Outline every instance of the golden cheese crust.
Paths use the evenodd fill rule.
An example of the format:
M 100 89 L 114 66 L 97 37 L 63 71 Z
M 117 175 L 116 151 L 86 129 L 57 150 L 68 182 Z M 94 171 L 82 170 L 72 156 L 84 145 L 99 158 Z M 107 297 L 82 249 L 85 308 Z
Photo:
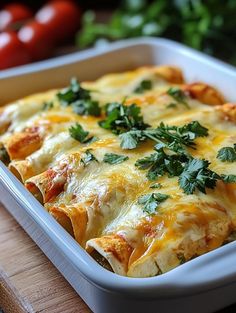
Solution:
M 210 161 L 209 170 L 225 176 L 236 175 L 236 162 L 223 162 L 216 156 L 221 148 L 233 146 L 236 142 L 236 104 L 226 102 L 220 92 L 208 84 L 196 82 L 189 84 L 184 81 L 183 74 L 179 68 L 171 66 L 145 66 L 129 72 L 108 74 L 93 82 L 84 82 L 80 85 L 90 92 L 91 98 L 85 100 L 98 103 L 102 110 L 102 114 L 78 114 L 79 101 L 75 106 L 62 104 L 57 95 L 60 90 L 54 90 L 28 97 L 5 106 L 0 110 L 0 146 L 1 158 L 12 172 L 43 205 L 48 212 L 66 229 L 83 248 L 107 268 L 121 275 L 133 277 L 150 277 L 166 272 L 195 257 L 219 247 L 230 239 L 236 230 L 236 186 L 234 182 L 227 183 L 222 179 L 217 181 L 214 188 L 206 188 L 206 194 L 197 189 L 188 194 L 180 187 L 178 175 L 161 175 L 150 181 L 146 175 L 148 171 L 138 169 L 135 163 L 139 160 L 149 156 L 155 152 L 153 140 L 142 141 L 135 149 L 122 149 L 119 137 L 110 130 L 101 127 L 101 121 L 106 118 L 105 109 L 107 103 L 121 103 L 127 107 L 135 105 L 139 108 L 144 122 L 154 129 L 162 122 L 166 125 L 178 127 L 197 121 L 208 130 L 208 135 L 195 137 L 194 148 L 186 146 L 186 152 L 196 159 L 204 159 Z M 145 211 L 139 200 L 143 195 L 151 195 L 158 192 L 168 196 L 159 205 L 155 212 L 149 213 Z M 69 129 L 79 124 L 94 140 L 77 140 L 71 134 Z M 125 156 L 125 161 L 114 163 L 104 162 L 104 156 L 111 154 Z M 154 183 L 159 183 L 161 189 L 152 189 Z

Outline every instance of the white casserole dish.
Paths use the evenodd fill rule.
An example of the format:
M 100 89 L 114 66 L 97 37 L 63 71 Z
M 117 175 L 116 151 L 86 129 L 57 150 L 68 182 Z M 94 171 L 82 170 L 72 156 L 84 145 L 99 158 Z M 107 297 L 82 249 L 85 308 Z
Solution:
M 4 165 L 0 163 L 0 197 L 1 201 L 79 294 L 93 311 L 100 313 L 133 312 L 175 312 L 188 313 L 213 312 L 225 306 L 235 302 L 236 286 L 236 242 L 230 243 L 180 266 L 173 270 L 160 276 L 149 278 L 128 278 L 117 275 L 106 270 L 94 261 L 52 217 L 44 210 L 42 206 L 9 171 Z M 111 44 L 103 50 L 93 49 L 55 59 L 0 72 L 0 103 L 4 104 L 10 101 L 35 92 L 67 85 L 69 80 L 73 76 L 77 76 L 79 80 L 91 80 L 109 72 L 121 71 L 149 64 L 170 64 L 180 66 L 183 70 L 187 81 L 203 81 L 218 87 L 230 101 L 236 101 L 236 72 L 235 68 L 174 42 L 168 40 L 147 38 L 123 41 Z

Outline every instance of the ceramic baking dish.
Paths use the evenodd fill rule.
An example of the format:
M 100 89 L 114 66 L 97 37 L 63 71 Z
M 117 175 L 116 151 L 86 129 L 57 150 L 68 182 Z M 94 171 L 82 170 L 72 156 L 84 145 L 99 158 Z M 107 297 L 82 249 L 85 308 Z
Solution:
M 94 312 L 102 313 L 133 312 L 173 312 L 190 313 L 213 312 L 236 301 L 236 242 L 233 242 L 186 263 L 169 272 L 159 276 L 150 278 L 130 278 L 120 276 L 106 270 L 96 263 L 52 217 L 44 210 L 42 206 L 9 171 L 4 165 L 0 163 L 0 199 L 9 211 L 37 244 Z M 55 59 L 0 72 L 0 103 L 4 104 L 14 99 L 39 91 L 67 85 L 70 78 L 75 75 L 81 80 L 92 80 L 106 73 L 121 71 L 149 64 L 170 64 L 180 66 L 183 70 L 187 81 L 202 80 L 218 87 L 230 101 L 236 101 L 236 72 L 235 68 L 169 40 L 148 38 L 123 41 L 111 44 L 102 50 L 95 49 L 73 54 Z

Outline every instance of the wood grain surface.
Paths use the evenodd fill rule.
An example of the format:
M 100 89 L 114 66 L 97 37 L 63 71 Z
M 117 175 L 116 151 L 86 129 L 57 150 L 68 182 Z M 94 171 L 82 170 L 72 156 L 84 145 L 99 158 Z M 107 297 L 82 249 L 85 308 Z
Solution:
M 72 288 L 30 238 L 6 210 L 0 205 L 0 298 L 0 306 L 4 311 L 4 313 L 22 313 L 26 312 L 59 313 L 87 313 L 91 312 L 81 298 L 75 292 Z
M 0 307 L 6 313 L 89 313 L 91 312 L 84 302 L 77 294 L 31 239 L 17 223 L 4 207 L 0 205 Z M 217 313 L 236 313 L 236 304 L 219 312 Z

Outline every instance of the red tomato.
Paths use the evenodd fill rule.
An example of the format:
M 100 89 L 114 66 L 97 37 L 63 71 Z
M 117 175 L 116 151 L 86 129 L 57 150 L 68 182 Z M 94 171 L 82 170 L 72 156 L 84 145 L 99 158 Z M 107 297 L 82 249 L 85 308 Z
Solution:
M 39 22 L 47 26 L 49 31 L 51 32 L 57 41 L 62 41 L 71 36 L 77 29 L 80 23 L 80 17 L 81 13 L 79 7 L 72 1 L 59 0 L 55 1 L 52 1 L 40 9 L 37 13 L 35 18 Z
M 7 29 L 11 27 L 16 22 L 22 21 L 30 18 L 34 15 L 33 14 L 29 8 L 25 5 L 20 3 L 13 3 L 4 7 L 3 10 L 0 11 L 0 31 L 6 30 Z
M 26 48 L 23 43 L 19 40 L 16 34 L 17 33 L 12 32 L 8 31 L 10 32 L 4 32 L 0 33 L 0 70 L 28 63 L 31 61 L 29 54 Z
M 18 37 L 25 45 L 28 50 L 30 55 L 33 60 L 40 60 L 44 58 L 46 58 L 50 56 L 53 50 L 54 42 L 52 38 L 53 37 L 46 26 L 37 22 L 33 20 L 22 27 L 18 33 Z

